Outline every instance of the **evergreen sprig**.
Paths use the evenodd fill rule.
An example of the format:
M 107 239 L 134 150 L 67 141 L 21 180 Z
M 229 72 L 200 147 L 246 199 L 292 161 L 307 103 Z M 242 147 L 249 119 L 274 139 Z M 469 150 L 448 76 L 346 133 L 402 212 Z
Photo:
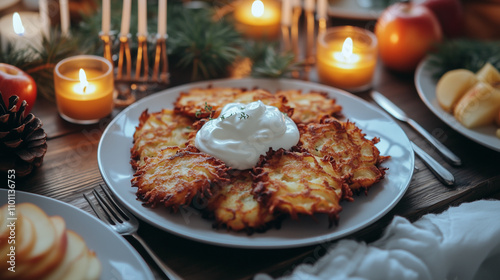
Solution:
M 482 66 L 488 62 L 492 64 L 495 68 L 500 69 L 500 41 L 479 41 L 467 39 L 456 39 L 444 41 L 437 46 L 437 50 L 431 55 L 429 63 L 436 69 L 435 78 L 438 78 L 448 71 L 455 69 L 467 69 L 473 72 L 477 72 Z
M 271 43 L 258 43 L 253 45 L 248 45 L 252 49 L 247 48 L 247 55 L 253 62 L 251 76 L 256 77 L 279 78 L 284 76 L 297 69 L 299 65 L 294 62 L 295 57 L 293 53 L 287 52 L 278 52 L 279 46 Z
M 170 55 L 177 59 L 176 66 L 183 68 L 191 68 L 191 81 L 214 78 L 226 74 L 229 67 L 241 53 L 240 49 L 243 42 L 241 36 L 234 28 L 233 24 L 228 23 L 224 18 L 218 21 L 212 20 L 211 10 L 203 9 L 198 10 L 188 9 L 182 9 L 173 20 L 169 33 L 169 37 Z

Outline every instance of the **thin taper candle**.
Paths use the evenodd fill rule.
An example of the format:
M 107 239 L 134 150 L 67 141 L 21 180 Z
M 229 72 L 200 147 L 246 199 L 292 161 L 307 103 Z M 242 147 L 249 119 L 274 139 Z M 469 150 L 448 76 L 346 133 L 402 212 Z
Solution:
M 39 10 L 41 21 L 42 27 L 43 25 L 42 32 L 45 34 L 43 35 L 47 37 L 49 36 L 50 22 L 48 11 L 48 4 L 47 0 L 39 0 Z
M 146 0 L 139 0 L 138 3 L 138 36 L 147 36 L 147 4 Z
M 157 31 L 159 36 L 163 37 L 166 35 L 167 19 L 167 0 L 159 0 L 158 15 L 158 29 Z
M 282 0 L 282 15 L 281 22 L 282 26 L 286 26 L 289 27 L 291 24 L 291 14 L 292 10 L 291 5 L 291 0 Z
M 127 35 L 130 31 L 130 27 L 131 7 L 131 0 L 124 0 L 123 2 L 122 17 L 120 35 L 123 36 L 127 36 Z
M 109 35 L 110 29 L 110 19 L 111 7 L 110 0 L 103 0 L 102 3 L 102 35 Z
M 61 25 L 61 33 L 64 35 L 68 35 L 69 32 L 70 22 L 69 7 L 68 0 L 60 0 L 59 3 L 60 7 Z
M 317 18 L 320 19 L 326 19 L 327 17 L 327 0 L 318 0 L 317 5 Z

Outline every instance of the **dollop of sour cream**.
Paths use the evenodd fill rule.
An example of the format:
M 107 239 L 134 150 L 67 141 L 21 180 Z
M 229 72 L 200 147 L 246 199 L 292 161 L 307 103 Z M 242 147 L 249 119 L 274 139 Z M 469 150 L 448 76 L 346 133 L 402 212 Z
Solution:
M 251 168 L 255 166 L 259 159 L 260 155 L 265 155 L 269 148 L 276 150 L 280 148 L 289 149 L 298 143 L 300 135 L 296 124 L 285 114 L 281 112 L 276 107 L 263 104 L 260 100 L 248 104 L 234 103 L 228 104 L 223 108 L 219 117 L 209 121 L 198 131 L 195 140 L 195 146 L 201 151 L 211 155 L 225 162 L 227 166 L 242 170 Z

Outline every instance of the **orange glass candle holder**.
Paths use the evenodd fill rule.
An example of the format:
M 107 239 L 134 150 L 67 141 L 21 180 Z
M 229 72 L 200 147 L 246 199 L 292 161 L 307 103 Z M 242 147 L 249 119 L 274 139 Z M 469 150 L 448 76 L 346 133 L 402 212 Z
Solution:
M 242 33 L 245 37 L 257 40 L 262 39 L 273 40 L 279 37 L 281 29 L 281 7 L 278 1 L 272 0 L 243 0 L 238 2 L 234 9 L 235 28 Z
M 81 55 L 64 59 L 57 64 L 54 70 L 54 81 L 56 100 L 59 113 L 62 118 L 70 122 L 81 124 L 92 124 L 107 116 L 112 112 L 114 105 L 114 87 L 113 68 L 110 62 L 102 57 L 89 55 Z
M 324 32 L 319 34 L 318 39 L 316 57 L 319 82 L 332 86 L 354 92 L 362 91 L 371 88 L 373 82 L 373 78 L 377 62 L 377 40 L 375 35 L 371 32 L 364 29 L 351 26 L 331 27 Z

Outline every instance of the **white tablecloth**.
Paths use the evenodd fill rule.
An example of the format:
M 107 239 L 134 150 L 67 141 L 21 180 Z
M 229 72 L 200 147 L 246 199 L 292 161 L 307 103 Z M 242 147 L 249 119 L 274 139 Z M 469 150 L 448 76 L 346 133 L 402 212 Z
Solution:
M 306 264 L 301 265 L 294 269 L 292 274 L 281 279 L 327 279 L 360 280 L 364 279 L 377 280 L 404 280 L 408 279 L 465 280 L 469 279 L 486 280 L 500 279 L 500 200 L 482 200 L 453 207 L 440 214 L 428 214 L 412 224 L 404 218 L 396 216 L 386 230 L 380 239 L 370 244 L 344 239 L 334 244 L 327 253 L 312 265 Z M 267 275 L 259 274 L 254 278 L 258 280 L 267 280 L 272 278 Z

